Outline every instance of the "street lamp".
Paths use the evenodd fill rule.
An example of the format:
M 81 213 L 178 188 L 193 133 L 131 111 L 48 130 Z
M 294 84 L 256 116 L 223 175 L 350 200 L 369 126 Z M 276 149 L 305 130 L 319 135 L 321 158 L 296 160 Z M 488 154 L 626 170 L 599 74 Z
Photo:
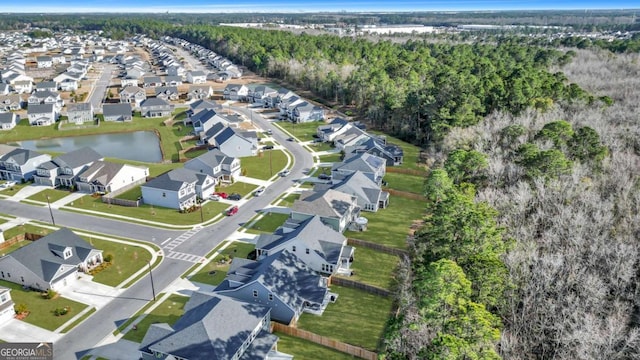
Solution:
M 53 225 L 55 226 L 55 222 L 51 207 L 49 195 L 46 195 L 47 202 L 49 211 L 50 213 L 52 224 Z
M 156 301 L 156 297 L 155 292 L 154 283 L 152 274 L 150 261 L 148 261 L 149 272 L 151 283 L 152 292 L 153 296 L 153 301 Z

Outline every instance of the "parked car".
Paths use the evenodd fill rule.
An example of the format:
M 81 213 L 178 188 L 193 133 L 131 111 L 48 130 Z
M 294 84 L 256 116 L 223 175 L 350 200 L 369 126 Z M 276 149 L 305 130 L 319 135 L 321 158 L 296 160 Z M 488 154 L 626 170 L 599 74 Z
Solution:
M 228 194 L 227 194 L 223 192 L 217 192 L 212 195 L 216 195 L 223 199 L 227 199 L 228 198 Z
M 237 205 L 234 205 L 234 206 L 226 210 L 226 215 L 228 216 L 232 216 L 236 214 L 239 210 L 239 209 Z
M 213 194 L 211 195 L 210 195 L 209 199 L 214 201 L 218 201 L 222 198 L 219 195 Z
M 266 132 L 266 134 L 271 135 L 273 134 L 273 131 L 270 129 L 269 128 Z
M 290 137 L 285 140 L 290 141 L 292 142 L 296 140 L 292 137 Z
M 288 169 L 283 170 L 281 173 L 280 171 L 280 176 L 283 177 L 285 177 L 289 175 L 290 174 L 290 170 Z
M 264 145 L 262 149 L 265 150 L 269 150 L 274 149 L 274 146 L 272 145 L 266 145 L 265 147 Z
M 231 193 L 233 194 L 229 194 L 227 198 L 228 200 L 232 200 L 236 201 L 241 199 L 242 197 L 243 196 L 237 193 Z
M 14 181 L 6 181 L 5 183 L 1 184 L 0 183 L 0 188 L 4 189 L 9 188 L 10 188 L 16 185 L 16 182 Z
M 265 188 L 261 188 L 263 187 L 259 188 L 254 192 L 254 196 L 259 196 L 263 194 L 265 190 Z
M 323 173 L 318 176 L 318 179 L 323 180 L 331 180 L 331 175 L 328 175 Z

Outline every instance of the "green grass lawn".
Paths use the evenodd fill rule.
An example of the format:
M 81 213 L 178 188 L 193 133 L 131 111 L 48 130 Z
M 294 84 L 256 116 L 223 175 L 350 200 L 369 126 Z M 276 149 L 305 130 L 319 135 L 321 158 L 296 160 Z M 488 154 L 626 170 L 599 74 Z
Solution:
M 321 162 L 325 162 L 323 163 L 330 162 L 341 162 L 342 160 L 342 154 L 338 153 L 334 153 L 336 154 L 331 154 L 319 156 L 320 163 Z
M 378 131 L 372 131 L 368 130 L 368 132 L 373 134 L 380 135 L 385 135 L 388 143 L 394 144 L 400 146 L 403 150 L 403 163 L 399 167 L 401 168 L 424 171 L 426 167 L 417 163 L 419 156 L 420 149 L 419 147 L 401 140 Z
M 317 121 L 305 123 L 301 123 L 295 124 L 288 121 L 280 121 L 275 124 L 281 127 L 286 130 L 301 141 L 310 141 L 314 139 L 314 135 L 318 132 L 317 131 L 318 126 L 325 125 L 325 121 Z
M 241 158 L 241 165 L 244 176 L 265 180 L 270 178 L 282 170 L 287 165 L 287 158 L 284 151 L 272 150 L 263 153 L 259 153 L 259 155 L 250 157 L 245 157 Z
M 258 234 L 261 233 L 272 233 L 280 226 L 284 223 L 289 216 L 288 214 L 272 213 L 266 213 L 262 218 L 255 223 L 253 225 L 247 232 Z
M 398 256 L 380 252 L 366 247 L 358 246 L 354 253 L 354 261 L 351 265 L 351 269 L 355 275 L 348 277 L 348 279 L 379 287 L 390 291 L 395 284 L 394 274 L 399 261 Z
M 147 331 L 152 324 L 157 323 L 165 323 L 172 325 L 184 314 L 184 307 L 189 298 L 189 297 L 173 294 L 172 294 L 157 307 L 144 317 L 137 325 L 137 329 L 128 331 L 123 337 L 124 339 L 138 343 L 142 341 Z
M 121 199 L 130 200 L 134 201 L 138 199 L 142 196 L 141 190 L 141 186 L 136 186 L 116 196 L 116 198 Z
M 293 355 L 294 359 L 317 360 L 325 360 L 329 359 L 336 360 L 358 359 L 352 356 L 312 342 L 303 339 L 290 336 L 279 332 L 273 333 L 278 336 L 279 340 L 277 344 L 278 351 L 288 354 Z
M 44 299 L 39 291 L 31 291 L 25 290 L 19 285 L 4 280 L 0 280 L 0 286 L 11 288 L 11 296 L 15 304 L 25 304 L 30 314 L 23 320 L 27 323 L 38 326 L 51 331 L 55 330 L 76 315 L 85 309 L 87 305 L 59 296 L 53 299 Z M 70 307 L 70 311 L 66 315 L 60 316 L 55 316 L 53 312 L 56 308 Z
M 247 258 L 248 254 L 255 249 L 255 245 L 253 244 L 241 242 L 233 242 L 217 256 L 209 262 L 197 273 L 189 278 L 189 280 L 206 284 L 217 285 L 221 283 L 224 279 L 229 266 L 229 262 L 223 264 L 219 262 L 225 255 L 231 258 L 238 257 L 243 258 Z
M 387 172 L 384 178 L 384 180 L 388 182 L 388 187 L 395 190 L 410 192 L 422 195 L 424 194 L 424 184 L 425 178 L 421 176 L 397 173 L 393 173 Z
M 294 194 L 290 194 L 281 199 L 279 203 L 276 205 L 286 207 L 290 207 L 292 206 L 294 201 L 300 198 L 300 194 L 298 194 L 292 193 Z
M 298 322 L 298 327 L 321 335 L 337 339 L 343 342 L 362 347 L 372 351 L 376 350 L 392 308 L 392 299 L 370 294 L 360 290 L 333 285 L 330 291 L 339 294 L 337 301 L 328 305 L 322 316 L 303 313 Z
M 312 149 L 316 152 L 333 150 L 335 148 L 332 144 L 332 143 L 323 142 L 321 143 L 314 143 L 310 145 L 311 149 Z
M 135 245 L 116 242 L 87 237 L 83 237 L 97 249 L 103 250 L 103 257 L 111 254 L 113 257 L 112 264 L 93 276 L 93 281 L 110 286 L 116 286 L 131 276 L 143 267 L 147 267 L 152 255 L 145 249 Z
M 7 229 L 3 234 L 5 239 L 9 239 L 20 234 L 29 233 L 39 234 L 42 235 L 46 235 L 54 231 L 48 228 L 45 228 L 30 224 L 24 224 Z M 27 244 L 21 245 L 23 246 Z
M 71 194 L 71 192 L 67 190 L 50 189 L 46 189 L 39 192 L 27 198 L 27 199 L 37 201 L 43 202 L 47 203 L 47 195 L 49 198 L 49 202 L 52 203 L 65 197 Z
M 416 220 L 421 220 L 424 212 L 424 202 L 419 200 L 414 200 L 391 196 L 389 203 L 389 207 L 385 209 L 381 209 L 376 212 L 362 212 L 361 215 L 369 220 L 367 230 L 363 232 L 346 231 L 345 236 L 369 241 L 397 248 L 406 248 L 406 240 L 411 224 Z
M 139 207 L 129 207 L 114 205 L 110 205 L 102 202 L 100 198 L 94 198 L 88 195 L 75 201 L 71 208 L 85 209 L 89 210 L 102 212 L 107 216 L 110 214 L 114 214 L 126 216 L 136 219 L 142 219 L 164 223 L 179 225 L 187 225 L 196 224 L 201 222 L 201 215 L 200 211 L 196 211 L 189 213 L 180 213 L 178 210 L 143 204 Z M 214 217 L 223 212 L 229 205 L 216 202 L 208 202 L 204 204 L 202 213 L 205 221 Z
M 248 194 L 254 191 L 258 186 L 253 184 L 251 184 L 237 181 L 232 184 L 228 185 L 223 185 L 216 188 L 216 191 L 225 193 L 229 194 L 234 193 L 240 193 L 243 197 Z
M 20 183 L 9 188 L 1 189 L 0 190 L 0 194 L 6 195 L 8 196 L 12 196 L 14 195 L 23 188 L 30 185 L 30 183 L 24 183 L 20 184 Z
M 196 150 L 191 150 L 187 151 L 182 155 L 188 159 L 192 159 L 197 157 L 209 151 L 206 149 L 194 149 Z

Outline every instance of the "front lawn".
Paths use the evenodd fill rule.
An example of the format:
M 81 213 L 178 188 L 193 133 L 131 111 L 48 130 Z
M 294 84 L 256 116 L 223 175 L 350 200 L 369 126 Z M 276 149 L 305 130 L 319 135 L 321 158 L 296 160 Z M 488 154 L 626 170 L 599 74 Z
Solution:
M 342 160 L 342 154 L 340 153 L 334 153 L 336 154 L 331 154 L 319 156 L 319 158 L 320 162 L 324 163 L 331 162 L 341 162 Z
M 289 218 L 289 214 L 285 214 L 275 213 L 270 212 L 265 214 L 262 218 L 252 225 L 246 232 L 257 234 L 264 233 L 272 233 L 279 227 Z
M 129 207 L 114 205 L 103 203 L 99 197 L 97 198 L 87 195 L 75 201 L 69 208 L 83 209 L 102 212 L 107 216 L 111 214 L 126 216 L 134 219 L 143 219 L 163 223 L 178 225 L 193 225 L 201 222 L 201 213 L 199 210 L 189 213 L 180 213 L 178 210 L 143 204 L 139 207 Z M 202 214 L 205 221 L 206 221 L 222 213 L 229 205 L 216 202 L 205 202 L 203 206 Z
M 323 142 L 319 143 L 313 143 L 310 145 L 311 149 L 316 152 L 327 151 L 335 149 L 335 148 L 332 143 L 326 142 Z
M 132 244 L 128 244 L 89 237 L 84 237 L 85 240 L 91 244 L 97 249 L 103 250 L 103 258 L 109 255 L 112 256 L 111 264 L 93 276 L 93 281 L 110 286 L 116 286 L 123 282 L 143 267 L 147 267 L 152 255 L 146 249 Z
M 246 258 L 255 249 L 255 245 L 253 244 L 235 241 L 222 251 L 213 259 L 209 262 L 197 273 L 189 278 L 190 281 L 213 285 L 218 285 L 223 281 L 229 268 L 230 260 L 235 257 Z
M 253 192 L 259 186 L 252 184 L 237 181 L 232 184 L 228 185 L 223 184 L 215 189 L 217 190 L 215 191 L 224 192 L 228 194 L 235 193 L 240 193 L 243 197 L 248 194 Z
M 0 194 L 9 196 L 13 196 L 14 195 L 22 189 L 27 186 L 31 185 L 31 183 L 19 183 L 8 188 L 4 188 L 0 189 Z
M 141 188 L 141 186 L 136 186 L 116 196 L 115 198 L 135 201 L 142 197 Z
M 280 202 L 275 201 L 274 204 L 278 205 L 276 206 L 290 207 L 293 205 L 294 201 L 299 199 L 301 194 L 293 193 L 283 197 L 280 201 Z
M 11 294 L 12 299 L 16 305 L 21 304 L 25 304 L 29 315 L 23 320 L 28 323 L 52 331 L 56 329 L 71 319 L 71 318 L 85 309 L 87 305 L 59 296 L 53 299 L 47 299 L 43 297 L 39 291 L 32 291 L 23 289 L 22 286 L 4 280 L 0 280 L 0 286 L 6 287 L 12 289 Z M 67 314 L 60 316 L 54 316 L 54 310 L 67 307 L 69 311 Z
M 283 151 L 275 150 L 264 152 L 262 152 L 255 156 L 241 158 L 242 173 L 246 176 L 263 180 L 267 180 L 282 170 L 287 165 L 287 157 Z
M 361 211 L 361 215 L 369 220 L 367 230 L 362 232 L 352 231 L 346 231 L 345 236 L 369 241 L 389 246 L 403 249 L 406 248 L 406 238 L 413 222 L 417 220 L 421 220 L 424 213 L 424 201 L 408 199 L 395 196 L 391 196 L 389 202 L 389 207 L 384 209 L 379 209 L 376 213 Z
M 166 323 L 172 326 L 184 313 L 184 307 L 190 297 L 174 294 L 172 294 L 164 301 L 144 317 L 141 321 L 137 323 L 137 328 L 129 330 L 123 337 L 124 339 L 138 343 L 142 341 L 147 331 L 152 324 L 157 323 Z
M 424 185 L 425 177 L 413 175 L 387 172 L 384 179 L 388 184 L 387 186 L 392 189 L 401 191 L 410 192 L 417 194 L 424 195 Z
M 296 138 L 303 142 L 308 141 L 312 141 L 317 133 L 318 126 L 325 125 L 325 121 L 316 121 L 305 123 L 294 123 L 287 121 L 280 121 L 274 124 L 286 130 Z
M 25 224 L 23 225 L 19 225 L 8 229 L 3 233 L 5 240 L 7 240 L 21 234 L 30 233 L 42 235 L 46 235 L 54 231 L 53 229 L 45 228 L 30 224 Z M 27 244 L 30 241 L 26 240 Z
M 71 192 L 67 190 L 50 189 L 46 189 L 39 192 L 27 198 L 29 200 L 31 200 L 43 202 L 47 203 L 47 196 L 49 202 L 52 203 L 65 197 L 71 194 Z
M 277 345 L 278 351 L 288 354 L 293 355 L 294 359 L 317 360 L 324 360 L 328 359 L 337 360 L 345 360 L 354 359 L 355 357 L 321 345 L 309 341 L 284 334 L 279 332 L 273 333 L 279 337 Z
M 354 345 L 359 346 L 375 352 L 392 308 L 392 299 L 379 296 L 355 289 L 333 285 L 330 291 L 339 294 L 337 301 L 328 305 L 322 316 L 303 313 L 298 322 L 298 327 L 315 333 L 319 335 L 330 337 Z
M 351 265 L 351 269 L 354 274 L 347 279 L 379 287 L 390 291 L 395 284 L 394 274 L 399 261 L 398 256 L 385 253 L 361 246 L 355 248 L 354 257 L 354 261 Z

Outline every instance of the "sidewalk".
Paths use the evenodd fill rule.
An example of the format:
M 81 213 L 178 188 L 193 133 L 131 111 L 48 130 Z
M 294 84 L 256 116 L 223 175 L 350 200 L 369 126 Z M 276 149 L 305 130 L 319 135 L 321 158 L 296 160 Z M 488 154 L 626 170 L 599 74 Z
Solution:
M 78 192 L 74 192 L 67 196 L 52 203 L 51 204 L 51 208 L 58 209 L 63 206 L 69 203 L 71 203 L 88 194 L 84 193 Z
M 243 176 L 237 176 L 236 179 L 237 181 L 265 187 L 270 185 L 272 182 L 268 180 L 264 180 Z
M 51 189 L 53 187 L 41 185 L 32 184 L 27 186 L 26 186 L 20 190 L 13 196 L 7 198 L 7 200 L 12 201 L 18 202 L 31 196 L 47 189 Z

